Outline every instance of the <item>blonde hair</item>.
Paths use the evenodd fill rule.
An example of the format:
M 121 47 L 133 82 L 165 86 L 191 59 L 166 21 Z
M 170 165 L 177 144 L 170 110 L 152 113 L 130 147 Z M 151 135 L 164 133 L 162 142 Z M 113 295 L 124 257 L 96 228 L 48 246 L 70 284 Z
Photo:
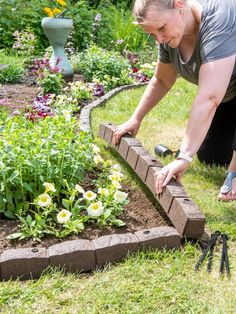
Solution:
M 152 7 L 159 10 L 173 9 L 175 0 L 135 0 L 132 11 L 133 15 L 136 20 L 136 23 L 141 23 L 145 20 L 148 10 Z

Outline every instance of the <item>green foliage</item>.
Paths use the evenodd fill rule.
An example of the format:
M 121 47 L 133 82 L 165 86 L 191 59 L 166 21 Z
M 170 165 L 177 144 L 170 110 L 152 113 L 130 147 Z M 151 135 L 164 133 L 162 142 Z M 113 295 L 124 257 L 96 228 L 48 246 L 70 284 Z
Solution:
M 131 50 L 138 51 L 147 45 L 147 37 L 140 28 L 132 24 L 132 19 L 130 7 L 125 1 L 98 1 L 97 4 L 93 1 L 79 0 L 81 1 L 66 0 L 70 9 L 69 13 L 73 20 L 74 27 L 73 44 L 76 49 L 80 51 L 86 48 L 92 43 L 96 43 L 102 47 L 114 47 L 120 51 L 124 47 Z M 49 44 L 41 26 L 41 19 L 47 15 L 42 9 L 51 5 L 51 0 L 31 0 L 27 1 L 27 6 L 22 6 L 22 0 L 2 0 L 0 7 L 0 37 L 1 39 L 0 48 L 6 48 L 11 49 L 14 43 L 14 31 L 25 32 L 28 28 L 32 32 L 37 40 L 35 43 L 35 55 L 40 55 Z M 101 14 L 101 21 L 96 25 L 95 19 L 97 14 Z M 118 39 L 124 39 L 124 44 L 120 46 L 116 44 Z M 14 13 L 14 20 L 12 17 Z
M 124 205 L 128 203 L 127 198 L 127 194 L 117 189 L 117 184 L 121 187 L 119 182 L 123 175 L 120 171 L 114 170 L 114 166 L 112 167 L 99 156 L 97 156 L 103 164 L 98 180 L 94 180 L 95 186 L 94 192 L 90 190 L 86 191 L 79 185 L 69 186 L 67 180 L 64 180 L 64 188 L 62 191 L 64 197 L 60 203 L 56 197 L 57 191 L 52 183 L 44 182 L 45 191 L 35 199 L 31 206 L 29 216 L 28 211 L 20 210 L 18 216 L 21 223 L 21 231 L 8 236 L 8 239 L 18 239 L 32 238 L 38 241 L 47 235 L 53 235 L 59 238 L 63 238 L 71 234 L 77 234 L 83 230 L 88 222 L 95 223 L 100 227 L 108 225 L 122 226 L 126 225 L 120 220 L 116 218 L 123 210 Z M 59 208 L 63 205 L 63 209 Z
M 81 81 L 77 81 L 67 84 L 69 85 L 69 89 L 71 97 L 74 99 L 83 100 L 81 101 L 91 100 L 93 97 L 93 92 L 91 88 L 85 83 Z
M 69 119 L 68 114 L 64 116 L 47 117 L 34 123 L 22 116 L 8 117 L 3 116 L 1 122 L 0 155 L 0 188 L 1 192 L 0 197 L 0 211 L 6 216 L 12 218 L 21 210 L 27 210 L 29 205 L 36 197 L 41 190 L 43 182 L 54 182 L 59 195 L 61 191 L 61 187 L 64 179 L 68 180 L 69 184 L 75 184 L 83 179 L 85 171 L 92 170 L 93 166 L 93 155 L 91 147 L 91 138 L 86 133 L 78 132 L 74 118 Z
M 13 56 L 6 56 L 3 51 L 0 51 L 0 65 L 2 65 L 2 69 L 0 66 L 0 83 L 2 84 L 17 83 L 21 81 L 24 72 L 24 68 L 23 64 L 24 62 L 22 58 L 20 58 Z
M 44 70 L 44 74 L 42 77 L 38 77 L 37 80 L 37 84 L 41 87 L 43 95 L 46 95 L 51 93 L 57 95 L 61 93 L 63 87 L 64 81 L 61 73 L 59 72 L 51 72 L 50 70 L 46 69 Z
M 127 59 L 121 56 L 118 52 L 110 51 L 100 48 L 93 44 L 91 47 L 84 51 L 76 55 L 72 60 L 75 70 L 83 74 L 84 79 L 90 82 L 94 79 L 98 79 L 100 81 L 106 81 L 106 77 L 108 76 L 111 78 L 120 78 L 123 74 L 125 72 L 129 71 L 131 67 Z
M 10 84 L 18 83 L 20 82 L 23 74 L 23 69 L 19 67 L 15 67 L 15 65 L 14 64 L 10 64 L 5 67 L 7 68 L 4 68 L 0 69 L 0 83 L 5 84 L 7 84 L 12 83 Z
M 156 66 L 156 61 L 151 62 L 153 63 L 145 63 L 140 65 L 140 72 L 144 74 L 150 79 L 151 79 L 154 74 L 154 73 Z
M 94 13 L 89 7 L 87 2 L 82 0 L 83 1 L 77 1 L 73 6 L 70 11 L 71 11 L 71 15 L 73 18 L 74 31 L 73 40 L 74 47 L 79 51 L 88 47 L 91 42 L 92 25 L 94 18 Z
M 38 39 L 36 49 L 36 53 L 42 50 L 49 44 L 43 32 L 41 25 L 41 20 L 45 15 L 42 8 L 51 2 L 47 0 L 39 0 L 27 1 L 27 6 L 23 5 L 21 0 L 2 0 L 0 7 L 0 17 L 1 15 L 0 24 L 0 37 L 1 39 L 0 48 L 11 48 L 14 43 L 14 38 L 13 33 L 17 30 L 22 31 L 29 27 L 34 34 Z
M 101 23 L 101 28 L 98 29 L 98 33 L 99 39 L 98 44 L 103 47 L 107 47 L 105 46 L 108 45 L 117 50 L 121 52 L 125 49 L 126 50 L 134 51 L 136 52 L 145 49 L 148 45 L 154 47 L 155 43 L 151 40 L 149 38 L 140 27 L 132 23 L 134 19 L 133 18 L 131 12 L 128 10 L 120 10 L 115 7 L 111 7 L 109 10 L 105 10 L 102 14 Z M 110 37 L 108 40 L 104 40 L 103 32 L 109 32 L 105 26 L 109 25 L 110 33 Z
M 13 48 L 19 56 L 23 56 L 24 58 L 28 58 L 32 55 L 34 54 L 34 50 L 36 42 L 36 39 L 33 33 L 30 28 L 27 27 L 26 30 L 20 31 L 22 32 L 16 31 L 12 34 L 15 38 L 15 42 L 13 46 Z

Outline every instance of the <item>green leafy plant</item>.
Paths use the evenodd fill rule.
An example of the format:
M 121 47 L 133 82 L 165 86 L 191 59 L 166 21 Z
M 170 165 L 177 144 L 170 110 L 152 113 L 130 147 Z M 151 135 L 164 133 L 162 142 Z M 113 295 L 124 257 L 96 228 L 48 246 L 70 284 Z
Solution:
M 68 84 L 69 92 L 69 93 L 73 99 L 84 100 L 91 100 L 93 97 L 93 91 L 92 89 L 88 84 L 81 81 L 77 81 Z
M 44 76 L 37 79 L 37 83 L 42 89 L 42 91 L 43 95 L 50 94 L 50 93 L 55 94 L 57 95 L 61 93 L 63 87 L 64 81 L 61 73 L 60 72 L 56 72 L 52 73 L 51 71 L 46 69 L 44 72 Z
M 61 187 L 66 177 L 69 184 L 74 184 L 84 179 L 85 171 L 91 171 L 95 166 L 93 159 L 94 155 L 91 145 L 91 137 L 86 133 L 77 131 L 78 127 L 74 118 L 67 111 L 65 114 L 47 117 L 34 122 L 23 116 L 16 116 L 10 117 L 1 122 L 0 153 L 0 212 L 7 217 L 12 218 L 21 211 L 27 211 L 30 205 L 41 190 L 43 182 L 54 182 L 57 190 L 58 198 L 61 192 Z
M 24 72 L 23 68 L 19 67 L 17 67 L 13 64 L 8 64 L 0 68 L 0 83 L 4 84 L 8 84 L 10 83 L 14 84 L 15 83 L 19 83 L 21 80 Z
M 47 235 L 53 235 L 59 238 L 63 238 L 71 234 L 78 234 L 91 222 L 96 224 L 100 227 L 108 225 L 123 226 L 124 222 L 116 217 L 121 213 L 128 202 L 126 193 L 120 190 L 121 186 L 120 182 L 124 177 L 120 170 L 120 166 L 117 164 L 112 165 L 111 161 L 105 161 L 99 154 L 99 148 L 93 144 L 93 151 L 95 152 L 94 161 L 97 165 L 100 164 L 98 178 L 93 182 L 94 186 L 94 191 L 90 190 L 85 191 L 81 185 L 77 184 L 70 186 L 65 178 L 63 182 L 64 189 L 61 191 L 65 197 L 58 201 L 57 192 L 54 184 L 46 182 L 43 185 L 45 189 L 43 193 L 36 197 L 34 201 L 30 204 L 28 211 L 20 210 L 17 215 L 20 221 L 20 232 L 14 233 L 8 236 L 8 239 L 18 239 L 32 238 L 38 241 Z
M 13 83 L 17 83 L 21 81 L 24 71 L 24 61 L 22 57 L 15 56 L 11 55 L 6 55 L 5 51 L 3 50 L 1 51 L 0 52 L 0 83 L 5 84 Z
M 49 60 L 46 55 L 44 59 L 40 60 L 36 60 L 34 61 L 34 65 L 32 68 L 32 73 L 35 75 L 37 84 L 41 87 L 43 96 L 44 95 L 51 94 L 55 94 L 57 95 L 61 93 L 63 88 L 64 83 L 65 83 L 59 68 L 58 65 L 60 61 L 60 59 L 58 59 L 55 66 L 53 68 L 50 64 Z
M 24 59 L 27 58 L 29 58 L 34 52 L 36 41 L 35 35 L 29 27 L 28 26 L 25 30 L 21 31 L 16 30 L 13 34 L 13 35 L 15 38 L 15 42 L 12 48 L 15 50 L 18 55 L 24 57 Z
M 150 79 L 154 74 L 154 73 L 156 66 L 156 62 L 154 61 L 151 63 L 145 63 L 140 65 L 139 72 L 144 74 Z
M 86 80 L 90 82 L 94 79 L 103 82 L 109 77 L 113 82 L 116 81 L 116 83 L 111 83 L 112 87 L 122 85 L 123 82 L 120 81 L 120 79 L 125 77 L 125 73 L 128 77 L 128 73 L 131 69 L 129 61 L 118 53 L 119 52 L 110 51 L 100 48 L 93 44 L 91 47 L 73 57 L 72 61 L 75 69 L 79 72 L 82 73 Z

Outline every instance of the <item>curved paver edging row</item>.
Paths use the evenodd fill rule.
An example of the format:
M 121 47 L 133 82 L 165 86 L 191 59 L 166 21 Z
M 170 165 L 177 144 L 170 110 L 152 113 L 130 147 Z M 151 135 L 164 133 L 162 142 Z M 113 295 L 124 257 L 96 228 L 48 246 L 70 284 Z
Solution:
M 93 240 L 89 240 L 81 239 L 68 241 L 58 244 L 53 245 L 48 248 L 32 248 L 12 249 L 6 250 L 0 254 L 0 280 L 16 279 L 17 278 L 24 279 L 38 278 L 45 269 L 49 266 L 62 268 L 69 272 L 75 272 L 88 271 L 105 265 L 110 262 L 118 262 L 130 254 L 136 252 L 141 249 L 143 250 L 151 248 L 161 249 L 166 248 L 171 249 L 180 247 L 181 241 L 180 233 L 174 227 L 164 226 L 137 231 L 133 233 L 106 235 Z M 99 99 L 91 103 L 82 109 L 80 117 L 80 129 L 84 131 L 90 132 L 90 113 L 93 108 L 103 104 L 114 95 L 121 91 L 145 85 L 141 84 L 118 87 Z M 112 135 L 112 125 L 108 124 L 108 128 L 104 127 L 104 139 L 107 139 L 108 134 Z M 137 164 L 131 156 L 127 159 L 130 164 L 135 163 L 135 169 Z M 147 180 L 146 184 L 150 189 L 150 185 Z M 149 175 L 145 175 L 146 179 L 149 178 Z M 152 165 L 148 169 L 152 169 Z
M 164 210 L 174 226 L 176 228 L 180 235 L 189 238 L 199 238 L 204 234 L 205 219 L 199 208 L 189 197 L 186 193 L 184 187 L 173 179 L 168 184 L 162 194 L 156 194 L 155 181 L 155 176 L 163 167 L 162 163 L 148 152 L 142 145 L 139 140 L 136 139 L 129 134 L 125 134 L 118 145 L 114 145 L 112 142 L 113 131 L 116 126 L 110 122 L 105 124 L 101 124 L 99 128 L 99 136 L 114 148 L 120 155 L 131 167 L 138 176 L 149 189 Z
M 156 173 L 160 171 L 163 166 L 159 160 L 153 156 L 142 146 L 141 142 L 134 138 L 129 134 L 124 135 L 121 139 L 119 145 L 113 145 L 112 140 L 113 132 L 115 125 L 111 123 L 108 123 L 99 125 L 99 136 L 115 149 L 131 167 L 141 180 L 147 186 L 166 213 L 180 235 L 189 238 L 199 238 L 204 234 L 205 218 L 199 208 L 187 194 L 183 186 L 172 179 L 167 186 L 161 195 L 156 194 L 155 182 L 154 177 Z M 90 113 L 93 108 L 102 105 L 112 96 L 119 92 L 132 88 L 141 86 L 147 83 L 120 87 L 112 91 L 102 98 L 84 108 L 81 113 L 81 129 L 85 131 L 90 131 Z

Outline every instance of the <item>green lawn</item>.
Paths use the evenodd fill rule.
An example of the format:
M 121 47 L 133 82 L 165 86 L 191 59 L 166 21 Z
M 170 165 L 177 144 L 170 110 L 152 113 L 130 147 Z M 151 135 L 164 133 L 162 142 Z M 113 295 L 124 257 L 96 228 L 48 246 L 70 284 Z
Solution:
M 217 229 L 230 235 L 229 248 L 229 256 L 231 267 L 232 278 L 220 277 L 218 272 L 220 260 L 221 248 L 217 246 L 214 258 L 213 269 L 211 273 L 207 274 L 205 264 L 198 273 L 194 273 L 194 266 L 201 253 L 197 245 L 186 243 L 181 250 L 165 252 L 154 251 L 145 253 L 141 252 L 116 265 L 108 266 L 104 269 L 95 271 L 93 274 L 67 275 L 55 270 L 49 270 L 37 281 L 14 281 L 0 283 L 0 309 L 1 313 L 130 313 L 236 313 L 235 287 L 236 283 L 235 269 L 236 259 L 235 255 L 236 247 L 235 241 L 236 237 L 236 202 L 228 204 L 216 202 L 216 198 L 220 186 L 223 181 L 225 169 L 217 167 L 208 167 L 195 160 L 184 178 L 183 183 L 188 193 L 200 207 L 206 217 L 208 227 L 213 231 Z M 174 149 L 179 147 L 193 96 L 196 88 L 179 80 L 172 92 L 166 99 L 145 118 L 139 133 L 138 137 L 144 145 L 152 153 L 155 145 L 162 143 Z M 143 92 L 144 88 L 121 93 L 109 101 L 104 107 L 92 110 L 92 124 L 94 133 L 96 135 L 99 123 L 108 121 L 120 124 L 130 116 Z M 104 142 L 97 140 L 106 155 L 121 162 L 120 158 L 108 148 Z M 128 177 L 136 184 L 140 184 L 125 165 L 124 170 Z M 167 158 L 162 163 L 168 162 L 172 158 Z

